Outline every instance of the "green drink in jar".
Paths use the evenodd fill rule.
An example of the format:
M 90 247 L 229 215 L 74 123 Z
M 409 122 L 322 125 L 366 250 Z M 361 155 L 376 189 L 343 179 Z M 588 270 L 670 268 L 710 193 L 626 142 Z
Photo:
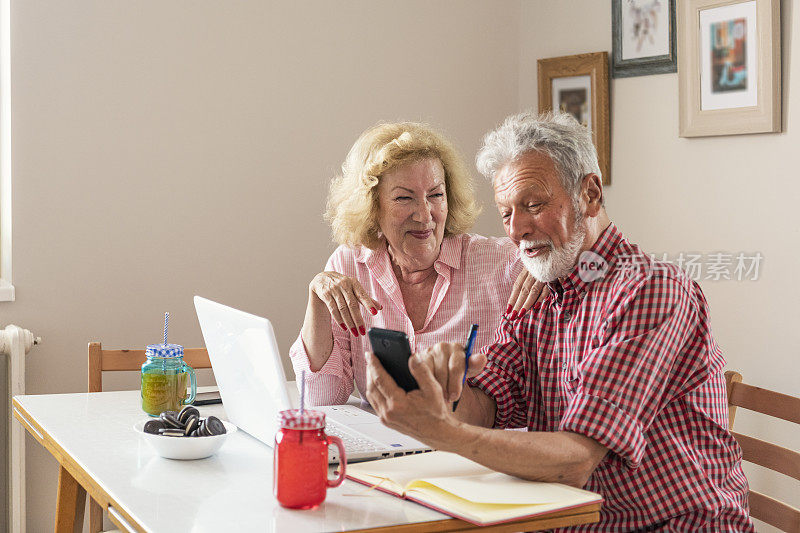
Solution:
M 194 370 L 183 361 L 183 346 L 175 344 L 156 344 L 147 346 L 146 354 L 147 358 L 141 369 L 141 387 L 142 409 L 151 416 L 157 416 L 166 410 L 178 411 L 183 405 L 192 403 L 196 395 L 196 379 Z M 187 388 L 191 389 L 187 396 Z

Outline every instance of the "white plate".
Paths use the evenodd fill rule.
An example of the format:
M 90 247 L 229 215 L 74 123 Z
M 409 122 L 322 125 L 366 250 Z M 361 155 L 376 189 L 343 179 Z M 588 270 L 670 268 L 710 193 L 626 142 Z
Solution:
M 145 423 L 155 418 L 150 418 L 136 423 L 134 428 L 148 443 L 158 455 L 170 459 L 189 460 L 206 458 L 216 453 L 223 444 L 227 436 L 237 431 L 237 427 L 228 421 L 222 421 L 228 433 L 222 435 L 198 437 L 173 437 L 150 434 L 143 431 Z

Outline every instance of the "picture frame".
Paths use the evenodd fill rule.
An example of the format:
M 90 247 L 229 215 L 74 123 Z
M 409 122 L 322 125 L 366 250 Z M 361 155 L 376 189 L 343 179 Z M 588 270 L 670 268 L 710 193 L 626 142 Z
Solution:
M 609 99 L 609 64 L 608 51 L 542 59 L 538 60 L 537 68 L 538 80 L 538 109 L 540 113 L 560 109 L 572 113 L 578 121 L 590 128 L 597 152 L 603 184 L 610 185 L 610 122 Z
M 676 11 L 676 0 L 612 0 L 612 77 L 617 78 L 668 73 L 677 72 Z
M 679 8 L 679 136 L 684 137 L 712 136 L 776 132 L 781 132 L 781 55 L 780 0 L 681 0 Z

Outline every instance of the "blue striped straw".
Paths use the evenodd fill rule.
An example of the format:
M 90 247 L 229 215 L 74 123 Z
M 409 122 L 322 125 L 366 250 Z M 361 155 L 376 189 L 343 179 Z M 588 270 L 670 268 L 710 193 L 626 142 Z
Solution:
M 304 370 L 302 371 L 301 372 L 301 381 L 300 404 L 300 412 L 301 416 L 303 415 L 304 411 L 304 404 L 305 376 L 305 370 Z
M 166 345 L 167 344 L 168 330 L 169 312 L 165 312 L 164 325 L 164 345 Z

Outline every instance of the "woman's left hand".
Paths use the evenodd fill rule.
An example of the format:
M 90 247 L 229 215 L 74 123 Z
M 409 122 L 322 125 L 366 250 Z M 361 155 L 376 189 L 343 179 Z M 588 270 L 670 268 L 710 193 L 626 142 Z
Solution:
M 549 290 L 546 286 L 546 284 L 535 279 L 527 269 L 523 269 L 514 284 L 506 312 L 510 320 L 521 317 L 532 308 L 534 304 L 542 301 L 549 294 Z

